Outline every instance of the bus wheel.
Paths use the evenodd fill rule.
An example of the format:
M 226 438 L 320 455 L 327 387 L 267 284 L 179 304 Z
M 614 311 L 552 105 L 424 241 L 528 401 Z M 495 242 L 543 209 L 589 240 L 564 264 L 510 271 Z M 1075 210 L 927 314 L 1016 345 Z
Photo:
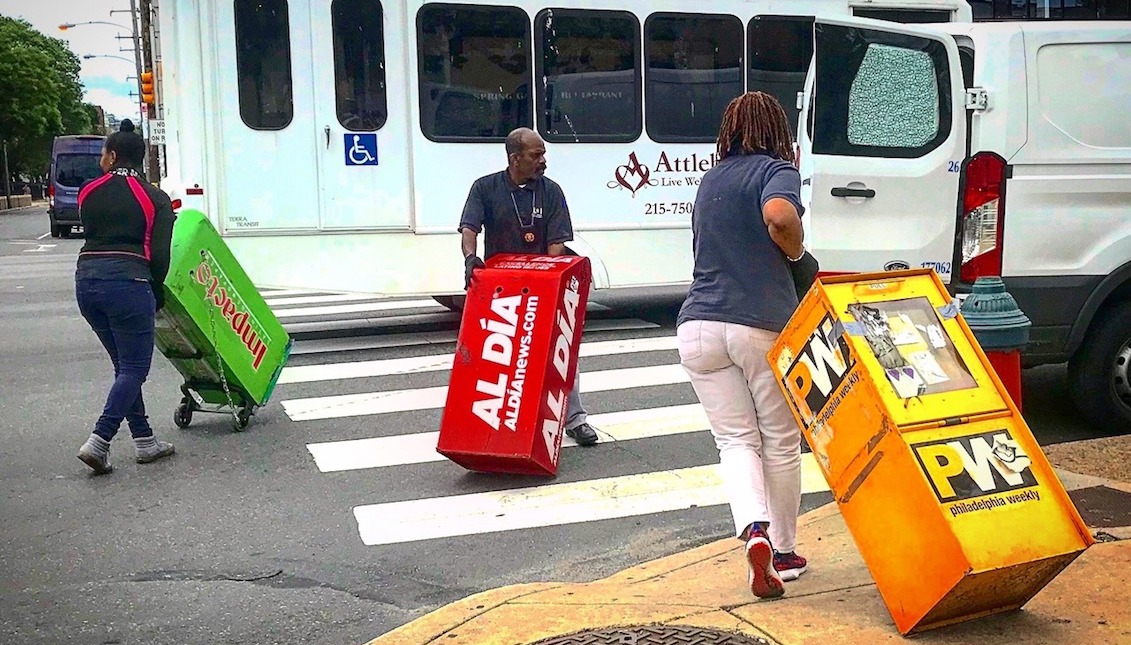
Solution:
M 438 303 L 451 311 L 459 313 L 463 311 L 466 298 L 464 294 L 454 295 L 434 296 L 434 300 Z
M 1069 362 L 1069 381 L 1072 397 L 1080 413 L 1096 427 L 1113 432 L 1125 432 L 1131 425 L 1131 300 L 1111 306 L 1094 325 L 1084 343 Z

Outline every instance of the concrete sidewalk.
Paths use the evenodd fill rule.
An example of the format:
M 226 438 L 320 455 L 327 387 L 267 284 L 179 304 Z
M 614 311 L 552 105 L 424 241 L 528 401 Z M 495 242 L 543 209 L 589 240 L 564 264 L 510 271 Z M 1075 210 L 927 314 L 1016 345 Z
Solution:
M 799 523 L 799 552 L 810 560 L 809 572 L 786 586 L 786 597 L 772 601 L 756 600 L 745 586 L 745 564 L 739 541 L 730 538 L 631 568 L 603 580 L 580 584 L 524 584 L 487 591 L 449 605 L 374 640 L 370 645 L 476 644 L 525 645 L 548 639 L 550 643 L 643 645 L 650 643 L 760 643 L 784 645 L 903 642 L 834 503 L 804 515 Z M 1131 509 L 1112 508 L 1131 499 L 1131 476 L 1123 476 L 1131 464 L 1131 436 L 1104 440 L 1103 462 L 1092 462 L 1109 478 L 1058 469 L 1058 475 L 1099 540 L 1021 610 L 931 631 L 913 637 L 922 643 L 1131 644 L 1131 526 L 1115 526 Z M 1049 455 L 1054 464 L 1076 460 L 1077 466 L 1090 463 L 1079 455 L 1096 453 L 1095 441 L 1059 446 Z

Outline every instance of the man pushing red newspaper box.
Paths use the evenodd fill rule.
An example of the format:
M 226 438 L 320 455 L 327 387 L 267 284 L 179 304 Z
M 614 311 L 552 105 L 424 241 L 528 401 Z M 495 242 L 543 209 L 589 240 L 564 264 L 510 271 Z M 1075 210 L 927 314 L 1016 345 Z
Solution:
M 591 278 L 590 260 L 574 256 L 510 255 L 493 256 L 476 275 L 467 295 L 438 441 L 437 451 L 468 470 L 496 473 L 556 475 L 568 397 L 573 388 Z

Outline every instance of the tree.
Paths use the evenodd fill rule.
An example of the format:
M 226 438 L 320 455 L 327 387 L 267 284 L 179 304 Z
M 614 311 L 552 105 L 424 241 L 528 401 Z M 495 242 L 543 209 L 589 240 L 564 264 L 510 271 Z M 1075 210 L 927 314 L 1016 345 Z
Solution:
M 44 35 L 23 20 L 0 16 L 0 138 L 8 142 L 10 168 L 13 173 L 45 174 L 49 163 L 52 137 L 64 134 L 85 134 L 91 131 L 91 119 L 82 99 L 83 89 L 79 76 L 80 64 L 78 57 L 61 40 Z

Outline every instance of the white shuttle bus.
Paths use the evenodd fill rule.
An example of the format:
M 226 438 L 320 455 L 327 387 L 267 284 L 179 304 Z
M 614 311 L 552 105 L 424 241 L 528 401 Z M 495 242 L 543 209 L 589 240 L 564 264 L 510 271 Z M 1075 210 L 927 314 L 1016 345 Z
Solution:
M 548 143 L 548 175 L 564 187 L 576 230 L 571 250 L 592 259 L 595 287 L 616 289 L 688 284 L 691 274 L 690 214 L 697 183 L 713 162 L 714 141 L 725 104 L 746 89 L 775 93 L 794 118 L 813 50 L 813 15 L 885 17 L 904 22 L 970 22 L 972 10 L 964 0 L 562 0 L 558 5 L 519 0 L 499 5 L 411 0 L 162 0 L 159 11 L 161 108 L 166 127 L 164 190 L 212 219 L 258 285 L 312 290 L 438 296 L 462 292 L 462 267 L 456 226 L 473 180 L 505 167 L 504 136 L 516 126 L 534 127 Z

